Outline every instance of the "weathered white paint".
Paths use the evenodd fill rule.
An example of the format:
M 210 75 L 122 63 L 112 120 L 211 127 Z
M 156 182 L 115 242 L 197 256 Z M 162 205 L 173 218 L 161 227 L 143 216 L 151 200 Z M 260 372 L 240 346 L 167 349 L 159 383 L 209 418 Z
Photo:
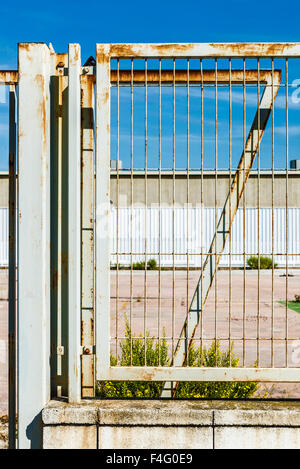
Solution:
M 50 397 L 50 114 L 50 99 L 49 92 L 51 57 L 50 49 L 44 44 L 19 44 L 19 58 L 18 63 L 19 77 L 18 134 L 18 261 L 18 389 L 18 448 L 37 448 L 41 446 L 41 412 Z
M 69 72 L 68 95 L 68 166 L 69 170 L 68 181 L 68 329 L 68 344 L 69 348 L 68 353 L 69 365 L 68 396 L 70 402 L 78 402 L 81 398 L 81 361 L 80 356 L 81 334 L 81 106 L 81 98 L 80 77 L 81 69 L 80 46 L 77 44 L 69 44 Z
M 96 278 L 95 287 L 96 333 L 96 375 L 103 370 L 107 370 L 110 364 L 110 353 L 109 342 L 110 338 L 109 327 L 110 295 L 110 272 L 109 268 L 110 256 L 110 170 L 110 60 L 107 54 L 108 50 L 107 46 L 97 44 L 96 87 L 96 194 L 95 198 L 96 202 L 95 245 Z

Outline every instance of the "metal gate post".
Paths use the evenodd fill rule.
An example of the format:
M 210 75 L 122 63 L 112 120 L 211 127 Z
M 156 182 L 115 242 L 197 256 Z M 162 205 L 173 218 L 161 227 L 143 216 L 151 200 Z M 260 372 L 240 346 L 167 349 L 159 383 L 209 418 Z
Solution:
M 18 448 L 41 448 L 42 438 L 41 412 L 50 397 L 50 237 L 50 206 L 49 187 L 50 149 L 49 142 L 50 128 L 49 89 L 51 52 L 45 44 L 29 44 L 21 43 L 19 47 L 18 65 L 19 69 L 18 144 L 18 184 L 19 188 L 18 201 L 19 228 L 18 245 L 18 412 Z
M 68 199 L 68 179 L 67 175 L 68 169 L 68 101 L 67 97 L 68 87 L 68 75 L 63 73 L 69 59 L 67 53 L 56 53 L 53 57 L 50 93 L 51 97 L 51 191 L 50 195 L 51 213 L 51 389 L 51 397 L 68 396 L 68 294 L 67 281 L 68 271 L 67 267 L 68 239 L 68 211 L 67 207 Z
M 81 185 L 82 189 L 81 198 L 81 225 L 82 235 L 81 252 L 82 260 L 81 275 L 82 281 L 81 308 L 81 336 L 83 351 L 81 364 L 82 372 L 82 397 L 92 397 L 95 395 L 94 344 L 94 77 L 91 75 L 82 75 L 81 80 L 81 124 L 82 128 L 81 133 Z
M 16 445 L 16 323 L 16 234 L 16 85 L 10 85 L 9 100 L 9 449 L 15 449 Z
M 110 364 L 110 249 L 110 66 L 109 45 L 105 44 L 97 44 L 96 83 L 96 194 L 96 222 L 95 227 L 96 237 L 95 241 L 96 245 L 96 253 L 95 257 L 96 267 L 96 280 L 95 284 L 96 292 L 96 300 L 95 304 L 96 318 L 96 375 L 99 380 L 102 376 L 107 377 Z
M 69 173 L 68 188 L 68 302 L 68 322 L 69 338 L 68 342 L 69 376 L 69 383 L 68 390 L 69 402 L 79 402 L 81 398 L 81 359 L 80 355 L 81 343 L 80 339 L 81 333 L 81 208 L 81 99 L 81 92 L 80 81 L 81 69 L 80 46 L 77 44 L 69 44 L 69 63 L 68 72 L 69 76 L 68 91 L 68 169 Z

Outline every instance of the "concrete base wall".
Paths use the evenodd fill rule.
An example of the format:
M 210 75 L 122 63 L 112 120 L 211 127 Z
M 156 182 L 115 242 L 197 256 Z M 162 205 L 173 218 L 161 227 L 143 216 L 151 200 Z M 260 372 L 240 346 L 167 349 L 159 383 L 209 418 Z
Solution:
M 300 402 L 253 401 L 96 401 L 90 400 L 78 405 L 72 405 L 52 400 L 43 411 L 43 449 L 174 449 L 228 449 L 298 449 L 300 445 Z

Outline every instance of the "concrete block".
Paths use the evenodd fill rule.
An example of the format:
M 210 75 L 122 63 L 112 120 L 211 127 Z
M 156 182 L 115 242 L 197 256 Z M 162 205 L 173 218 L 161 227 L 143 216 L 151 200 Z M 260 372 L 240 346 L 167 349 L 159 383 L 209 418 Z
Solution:
M 216 410 L 214 419 L 215 425 L 229 425 L 262 426 L 300 426 L 300 411 L 292 410 L 274 410 L 276 409 L 268 410 L 245 410 L 241 409 L 231 410 Z
M 203 409 L 203 406 L 199 403 L 184 401 L 178 402 L 170 401 L 166 402 L 162 401 L 147 401 L 140 402 L 136 401 L 132 402 L 128 401 L 104 401 L 99 408 L 99 415 L 98 417 L 100 425 L 118 425 L 122 424 L 131 425 L 159 426 L 178 425 L 182 426 L 187 425 L 205 426 L 212 425 L 213 419 L 213 413 L 211 409 Z
M 60 425 L 58 426 L 53 425 L 49 426 L 45 426 L 43 430 L 43 449 L 97 449 L 97 430 L 96 426 L 68 426 Z
M 215 449 L 299 449 L 300 445 L 300 428 L 289 428 L 285 427 L 279 428 L 273 428 L 269 427 L 265 428 L 257 427 L 220 427 L 215 429 Z
M 97 407 L 90 404 L 71 405 L 61 402 L 52 401 L 43 409 L 42 416 L 43 424 L 46 425 L 71 424 L 78 425 L 92 425 L 97 423 L 98 415 L 98 411 Z
M 98 433 L 98 443 L 99 449 L 151 449 L 212 449 L 213 439 L 213 431 L 211 427 L 165 427 L 161 426 L 151 427 L 144 427 L 100 426 Z

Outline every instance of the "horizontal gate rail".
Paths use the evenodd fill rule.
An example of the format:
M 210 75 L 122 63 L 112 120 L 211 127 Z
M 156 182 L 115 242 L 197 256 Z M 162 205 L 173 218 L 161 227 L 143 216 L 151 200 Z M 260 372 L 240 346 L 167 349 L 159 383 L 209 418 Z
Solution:
M 300 43 L 205 43 L 159 44 L 118 44 L 114 43 L 105 45 L 107 54 L 111 58 L 158 58 L 162 57 L 171 58 L 227 58 L 240 57 L 253 58 L 278 57 L 282 58 L 289 57 L 300 57 Z M 103 47 L 99 43 L 98 47 Z
M 153 367 L 149 366 L 143 367 L 134 366 L 128 367 L 112 366 L 109 369 L 105 379 L 109 380 L 148 381 L 166 381 L 170 380 L 175 381 L 229 381 L 249 381 L 272 382 L 300 382 L 300 368 L 257 368 L 253 367 L 251 368 L 243 367 L 239 368 L 213 367 L 209 368 L 203 367 Z

